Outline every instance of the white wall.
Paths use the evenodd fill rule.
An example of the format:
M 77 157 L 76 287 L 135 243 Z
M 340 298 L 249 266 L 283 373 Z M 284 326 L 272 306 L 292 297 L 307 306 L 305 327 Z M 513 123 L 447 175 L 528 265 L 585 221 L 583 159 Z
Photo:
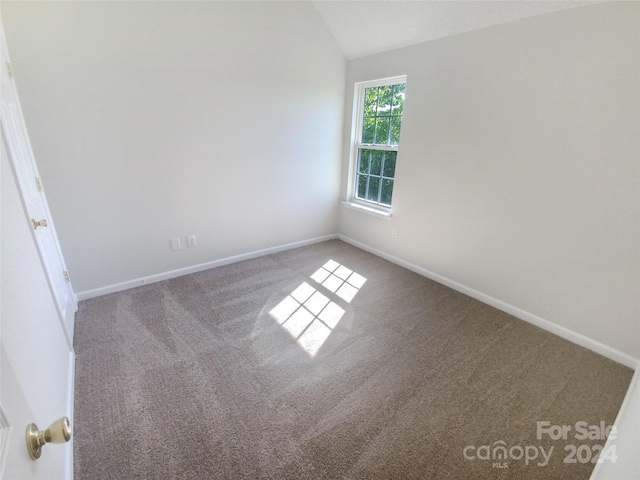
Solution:
M 342 208 L 339 230 L 343 235 L 640 359 L 639 306 L 640 277 L 639 150 L 639 6 L 637 2 L 606 3 L 531 18 L 348 62 L 348 84 L 401 74 L 408 75 L 405 113 L 399 151 L 391 222 Z M 345 107 L 345 135 L 350 134 L 351 104 Z M 391 229 L 399 229 L 398 239 L 392 239 Z
M 77 291 L 81 292 L 247 252 L 335 233 L 337 229 L 346 61 L 310 2 L 2 2 L 2 16 L 27 124 L 68 267 Z M 183 250 L 171 252 L 169 238 L 182 237 Z M 197 234 L 198 247 L 185 249 L 186 235 Z
M 609 436 L 603 448 L 603 452 L 609 451 L 614 452 L 617 457 L 615 462 L 611 461 L 596 464 L 590 478 L 592 480 L 607 480 L 636 479 L 640 478 L 640 444 L 638 440 L 640 436 L 640 369 L 636 371 L 615 422 L 616 430 L 616 437 Z

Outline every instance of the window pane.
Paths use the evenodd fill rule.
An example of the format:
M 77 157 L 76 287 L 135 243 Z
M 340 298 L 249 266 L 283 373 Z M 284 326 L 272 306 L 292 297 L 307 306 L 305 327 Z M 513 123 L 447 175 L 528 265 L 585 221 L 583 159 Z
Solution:
M 376 114 L 376 110 L 378 93 L 378 87 L 369 88 L 365 89 L 364 112 L 364 116 L 373 116 Z
M 376 129 L 375 142 L 377 144 L 387 144 L 388 140 L 389 130 L 389 117 L 377 117 Z
M 390 86 L 379 87 L 379 93 L 377 115 L 388 115 L 391 113 L 391 109 L 393 96 L 393 88 Z
M 400 132 L 401 126 L 401 116 L 392 116 L 390 120 L 390 132 L 389 145 L 398 145 L 399 141 Z
M 394 181 L 387 179 L 382 180 L 382 185 L 380 203 L 387 205 L 391 205 L 392 194 Z
M 361 149 L 360 151 L 359 149 L 359 163 L 358 172 L 362 174 L 367 174 L 369 170 L 369 164 L 370 150 L 365 149 Z
M 403 111 L 405 94 L 406 84 L 394 85 L 392 114 L 397 115 L 401 115 Z
M 380 178 L 376 177 L 369 177 L 369 186 L 366 199 L 376 202 L 380 201 L 379 200 L 379 196 Z
M 370 174 L 373 175 L 380 176 L 382 167 L 382 159 L 385 151 L 375 150 L 371 150 L 371 165 Z
M 357 197 L 359 198 L 366 199 L 367 187 L 367 176 L 358 176 L 358 180 Z
M 364 117 L 363 120 L 362 143 L 369 144 L 374 144 L 375 122 L 375 117 Z
M 385 154 L 384 163 L 383 176 L 393 178 L 395 174 L 395 169 L 397 152 L 391 151 L 387 151 Z

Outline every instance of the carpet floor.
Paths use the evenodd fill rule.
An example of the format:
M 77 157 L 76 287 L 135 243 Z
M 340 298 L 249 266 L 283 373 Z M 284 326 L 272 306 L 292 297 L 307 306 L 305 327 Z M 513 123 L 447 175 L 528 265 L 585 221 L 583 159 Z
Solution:
M 332 240 L 80 302 L 75 328 L 76 370 L 74 451 L 76 479 L 492 479 L 496 478 L 549 479 L 587 479 L 594 466 L 592 462 L 604 441 L 600 426 L 612 425 L 631 379 L 632 370 L 464 295 L 340 241 Z

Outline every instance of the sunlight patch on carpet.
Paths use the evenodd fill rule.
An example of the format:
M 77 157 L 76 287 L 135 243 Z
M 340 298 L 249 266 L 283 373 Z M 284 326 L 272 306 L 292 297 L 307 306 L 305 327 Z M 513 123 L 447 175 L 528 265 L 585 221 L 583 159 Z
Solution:
M 345 312 L 343 308 L 308 283 L 304 282 L 269 312 L 270 316 L 280 324 L 297 342 L 309 356 L 313 358 L 338 324 Z M 330 260 L 309 277 L 329 292 L 333 293 L 349 304 L 366 281 L 366 278 L 333 260 Z

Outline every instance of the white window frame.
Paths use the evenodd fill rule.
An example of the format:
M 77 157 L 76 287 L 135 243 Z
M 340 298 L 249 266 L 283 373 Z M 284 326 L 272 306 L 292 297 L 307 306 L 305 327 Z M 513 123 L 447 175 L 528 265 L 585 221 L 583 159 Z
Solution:
M 354 85 L 354 94 L 349 164 L 346 199 L 343 203 L 346 207 L 385 218 L 390 219 L 392 212 L 392 206 L 383 205 L 357 198 L 356 193 L 356 185 L 358 162 L 358 150 L 370 146 L 362 143 L 362 136 L 365 92 L 367 88 L 407 83 L 407 75 L 390 77 L 362 82 L 356 82 Z M 398 146 L 386 145 L 376 145 L 374 149 L 381 150 L 385 150 L 398 151 Z M 396 186 L 395 175 L 394 176 L 394 191 Z

